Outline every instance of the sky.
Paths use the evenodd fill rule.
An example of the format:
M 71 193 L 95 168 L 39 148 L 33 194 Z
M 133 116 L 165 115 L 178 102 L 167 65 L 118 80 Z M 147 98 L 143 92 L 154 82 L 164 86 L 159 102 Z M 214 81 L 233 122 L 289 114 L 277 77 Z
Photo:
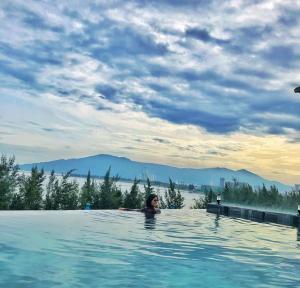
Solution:
M 300 95 L 293 92 L 294 87 L 300 86 L 300 2 L 292 0 L 238 1 L 171 0 L 147 1 L 62 1 L 0 0 L 0 153 L 8 156 L 15 155 L 17 163 L 29 163 L 59 159 L 76 158 L 99 154 L 108 154 L 125 157 L 138 161 L 166 164 L 178 167 L 224 167 L 235 170 L 246 169 L 266 178 L 289 184 L 300 183 Z

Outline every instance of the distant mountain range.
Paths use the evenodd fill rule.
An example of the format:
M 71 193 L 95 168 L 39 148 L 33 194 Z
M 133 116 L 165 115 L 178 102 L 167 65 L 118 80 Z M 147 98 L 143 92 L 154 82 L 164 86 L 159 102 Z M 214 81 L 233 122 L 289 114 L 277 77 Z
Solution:
M 134 179 L 135 177 L 139 179 L 146 179 L 146 177 L 153 180 L 167 183 L 169 178 L 178 183 L 201 185 L 207 185 L 220 186 L 220 178 L 224 178 L 227 181 L 231 181 L 234 177 L 240 182 L 245 182 L 255 187 L 260 186 L 264 183 L 268 187 L 275 184 L 280 192 L 289 191 L 291 187 L 282 183 L 265 179 L 251 172 L 244 169 L 238 170 L 236 171 L 224 168 L 204 168 L 200 169 L 186 168 L 180 168 L 164 165 L 150 163 L 146 163 L 133 161 L 127 158 L 103 154 L 75 159 L 63 159 L 45 162 L 26 164 L 20 165 L 20 169 L 26 171 L 30 171 L 33 165 L 41 169 L 42 168 L 46 171 L 54 170 L 57 173 L 65 173 L 72 169 L 76 169 L 75 174 L 87 175 L 89 169 L 92 176 L 104 176 L 109 167 L 111 167 L 111 175 L 118 175 L 122 178 L 127 179 Z

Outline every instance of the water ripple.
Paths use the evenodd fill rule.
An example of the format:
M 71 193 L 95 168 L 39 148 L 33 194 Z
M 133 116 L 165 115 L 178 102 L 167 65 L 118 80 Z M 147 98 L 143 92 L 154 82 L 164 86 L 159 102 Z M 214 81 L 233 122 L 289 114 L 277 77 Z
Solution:
M 199 288 L 199 283 L 205 283 L 206 287 L 299 287 L 300 279 L 300 246 L 297 240 L 297 229 L 284 226 L 253 222 L 209 214 L 202 210 L 167 210 L 151 219 L 144 218 L 143 213 L 105 210 L 100 211 L 22 211 L 0 212 L 0 287 L 100 287 L 115 287 L 121 285 L 127 287 L 188 287 L 193 285 Z

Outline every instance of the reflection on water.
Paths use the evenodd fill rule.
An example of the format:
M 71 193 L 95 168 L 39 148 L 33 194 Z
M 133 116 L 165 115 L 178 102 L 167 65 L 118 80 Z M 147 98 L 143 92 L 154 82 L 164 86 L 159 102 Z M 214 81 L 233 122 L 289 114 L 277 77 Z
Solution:
M 215 219 L 214 223 L 215 221 L 215 228 L 218 228 L 219 226 L 220 215 L 221 214 L 217 213 Z
M 156 219 L 155 214 L 150 214 L 145 213 L 145 220 L 144 225 L 145 229 L 155 229 L 156 221 Z

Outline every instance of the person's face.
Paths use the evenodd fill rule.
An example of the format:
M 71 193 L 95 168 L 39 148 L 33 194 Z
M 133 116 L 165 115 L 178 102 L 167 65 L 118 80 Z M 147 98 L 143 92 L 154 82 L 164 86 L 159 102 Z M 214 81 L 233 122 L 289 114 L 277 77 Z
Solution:
M 158 197 L 156 197 L 152 199 L 151 203 L 152 207 L 157 208 L 159 203 Z

